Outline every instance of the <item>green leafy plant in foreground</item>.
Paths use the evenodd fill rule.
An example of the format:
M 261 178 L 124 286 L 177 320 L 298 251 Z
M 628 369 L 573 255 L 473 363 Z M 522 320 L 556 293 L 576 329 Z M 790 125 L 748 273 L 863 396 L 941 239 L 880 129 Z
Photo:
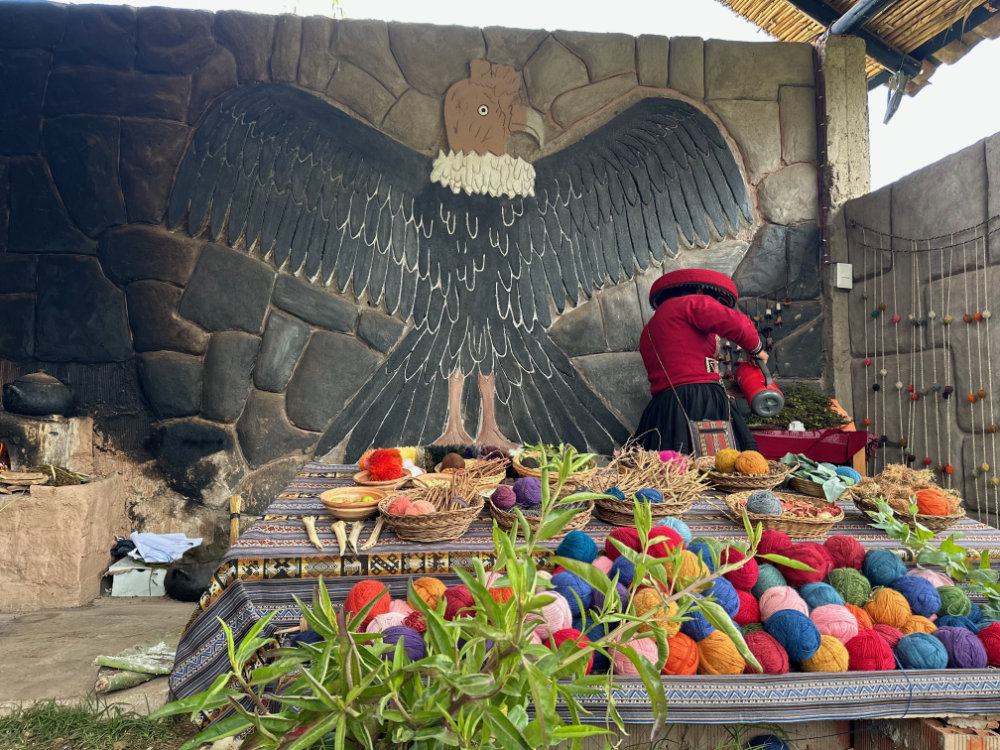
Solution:
M 579 748 L 584 738 L 604 734 L 607 747 L 625 728 L 614 702 L 612 674 L 585 674 L 594 651 L 607 656 L 616 649 L 630 660 L 647 690 L 655 719 L 651 742 L 663 737 L 668 707 L 660 673 L 669 653 L 666 635 L 660 623 L 621 609 L 616 583 L 592 565 L 559 557 L 548 557 L 548 565 L 562 565 L 605 594 L 604 608 L 587 614 L 588 643 L 565 642 L 555 651 L 532 640 L 542 606 L 552 601 L 548 580 L 539 574 L 538 561 L 546 557 L 539 545 L 560 535 L 577 511 L 564 505 L 597 497 L 587 492 L 558 498 L 568 476 L 590 462 L 593 456 L 560 446 L 556 461 L 545 446 L 530 446 L 541 458 L 542 507 L 536 533 L 518 509 L 516 526 L 507 533 L 493 525 L 497 580 L 488 583 L 487 571 L 476 558 L 471 571 L 456 570 L 474 600 L 471 616 L 445 620 L 443 598 L 433 610 L 416 595 L 411 580 L 408 599 L 425 618 L 427 657 L 410 662 L 401 642 L 390 648 L 379 635 L 357 633 L 373 602 L 352 617 L 332 601 L 321 579 L 311 607 L 298 601 L 310 628 L 324 637 L 320 643 L 280 649 L 266 634 L 270 616 L 258 622 L 238 645 L 224 622 L 231 670 L 217 678 L 206 691 L 163 707 L 157 716 L 232 710 L 184 747 L 250 731 L 242 748 L 373 748 L 500 747 L 529 749 L 564 744 Z M 613 540 L 621 553 L 636 565 L 631 594 L 641 585 L 653 585 L 664 591 L 663 604 L 677 603 L 675 622 L 696 609 L 734 642 L 745 659 L 759 669 L 740 632 L 718 603 L 700 593 L 716 578 L 744 564 L 715 564 L 715 572 L 692 580 L 679 578 L 681 549 L 662 560 L 649 556 L 649 546 L 665 539 L 657 535 L 636 552 Z M 646 540 L 653 525 L 649 506 L 636 502 L 635 522 L 641 538 Z M 654 639 L 658 650 L 654 664 L 626 643 L 637 637 Z M 607 710 L 594 717 L 578 699 L 601 694 Z M 744 517 L 748 540 L 744 550 L 753 557 L 763 530 L 751 527 Z M 509 587 L 514 594 L 502 604 L 489 593 L 488 585 Z M 803 564 L 772 554 L 766 558 L 801 568 Z M 253 667 L 263 651 L 267 665 Z M 651 632 L 637 632 L 646 623 Z M 549 474 L 558 478 L 550 488 Z
M 896 539 L 913 552 L 918 565 L 939 567 L 961 587 L 969 593 L 982 595 L 987 601 L 981 607 L 985 615 L 993 619 L 1000 619 L 1000 585 L 997 571 L 991 568 L 989 553 L 985 550 L 980 553 L 972 552 L 958 543 L 966 536 L 960 532 L 955 532 L 939 543 L 934 543 L 935 532 L 915 521 L 912 527 L 896 518 L 893 510 L 884 499 L 878 497 L 875 501 L 878 510 L 865 512 L 873 521 L 872 526 L 883 530 L 891 538 Z M 919 511 L 914 498 L 910 498 L 909 512 L 914 518 Z

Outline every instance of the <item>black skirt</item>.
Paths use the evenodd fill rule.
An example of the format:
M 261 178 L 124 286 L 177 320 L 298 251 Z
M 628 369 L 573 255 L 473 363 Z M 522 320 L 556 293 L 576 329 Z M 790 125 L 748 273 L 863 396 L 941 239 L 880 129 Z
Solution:
M 648 450 L 673 450 L 690 455 L 693 451 L 687 418 L 694 421 L 731 419 L 738 450 L 757 450 L 758 446 L 736 404 L 731 402 L 724 388 L 718 383 L 697 383 L 677 386 L 674 391 L 668 390 L 653 396 L 643 413 L 632 440 Z

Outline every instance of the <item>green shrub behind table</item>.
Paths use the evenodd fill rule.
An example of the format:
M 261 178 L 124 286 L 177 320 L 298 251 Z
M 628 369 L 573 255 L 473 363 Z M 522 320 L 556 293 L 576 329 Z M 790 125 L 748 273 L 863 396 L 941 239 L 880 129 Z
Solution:
M 831 409 L 832 401 L 829 397 L 805 385 L 797 384 L 783 390 L 785 398 L 785 405 L 781 412 L 772 417 L 762 417 L 752 413 L 747 419 L 748 425 L 766 425 L 785 430 L 792 421 L 800 421 L 807 430 L 831 429 L 843 426 L 849 422 L 843 415 Z

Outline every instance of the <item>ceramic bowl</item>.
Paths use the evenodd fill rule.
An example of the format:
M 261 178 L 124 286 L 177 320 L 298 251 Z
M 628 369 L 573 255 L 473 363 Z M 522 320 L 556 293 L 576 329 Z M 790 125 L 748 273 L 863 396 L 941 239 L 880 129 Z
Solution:
M 375 515 L 378 511 L 378 504 L 386 495 L 385 491 L 368 487 L 354 487 L 348 486 L 331 489 L 320 494 L 319 499 L 332 516 L 341 520 L 359 520 Z M 365 502 L 353 502 L 367 496 L 373 499 Z
M 371 479 L 368 471 L 364 470 L 355 474 L 353 477 L 355 484 L 367 487 L 375 487 L 387 489 L 395 489 L 401 487 L 413 478 L 408 473 L 402 477 L 392 480 L 376 481 Z

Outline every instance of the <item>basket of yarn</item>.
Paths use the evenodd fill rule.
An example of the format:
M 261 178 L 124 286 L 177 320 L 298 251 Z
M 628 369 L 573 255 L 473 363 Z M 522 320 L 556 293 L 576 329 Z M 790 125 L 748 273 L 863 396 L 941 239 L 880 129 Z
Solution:
M 893 516 L 898 520 L 914 530 L 917 523 L 933 532 L 938 533 L 945 531 L 953 526 L 966 516 L 964 509 L 958 506 L 957 512 L 940 515 L 922 513 L 912 514 L 908 509 L 900 509 L 896 507 L 892 507 Z M 874 498 L 861 495 L 853 487 L 848 489 L 856 507 L 863 513 L 879 511 Z
M 844 519 L 844 511 L 835 504 L 811 496 L 762 490 L 733 493 L 726 496 L 725 502 L 734 519 L 741 523 L 742 510 L 746 510 L 750 522 L 755 525 L 759 522 L 765 530 L 781 531 L 794 538 L 813 538 L 825 536 L 836 524 Z
M 901 464 L 888 464 L 880 474 L 864 478 L 848 489 L 855 504 L 862 512 L 877 511 L 876 499 L 884 499 L 897 519 L 913 528 L 917 523 L 937 533 L 952 527 L 966 515 L 961 505 L 961 496 L 954 490 L 938 486 L 934 481 L 933 473 L 928 469 L 917 470 Z M 911 498 L 915 501 L 918 509 L 916 514 L 910 513 Z
M 507 457 L 501 457 L 486 459 L 464 459 L 458 458 L 463 461 L 462 466 L 445 466 L 443 462 L 435 465 L 434 472 L 441 474 L 465 474 L 474 479 L 479 486 L 484 489 L 489 489 L 500 485 L 506 477 L 506 471 L 511 462 Z
M 729 453 L 737 453 L 734 464 L 730 466 L 725 450 L 716 456 L 705 456 L 697 458 L 693 462 L 696 469 L 704 474 L 709 484 L 719 490 L 732 493 L 748 490 L 771 490 L 783 482 L 791 472 L 797 468 L 799 464 L 783 464 L 777 461 L 765 459 L 755 451 L 738 452 L 734 450 Z M 741 463 L 740 458 L 747 459 Z
M 512 485 L 500 485 L 492 491 L 488 505 L 491 515 L 502 530 L 509 531 L 518 519 L 514 507 L 521 509 L 527 523 L 534 531 L 538 530 L 541 520 L 541 480 L 537 477 L 522 477 Z M 594 507 L 594 501 L 561 502 L 555 506 L 555 510 L 577 510 L 576 515 L 566 524 L 558 539 L 572 531 L 583 529 L 590 520 Z M 519 533 L 523 533 L 523 528 L 519 527 Z
M 385 522 L 400 538 L 410 541 L 429 543 L 457 539 L 465 533 L 484 507 L 484 499 L 477 484 L 468 477 L 453 475 L 451 485 L 442 484 L 389 493 L 379 502 L 378 509 Z

